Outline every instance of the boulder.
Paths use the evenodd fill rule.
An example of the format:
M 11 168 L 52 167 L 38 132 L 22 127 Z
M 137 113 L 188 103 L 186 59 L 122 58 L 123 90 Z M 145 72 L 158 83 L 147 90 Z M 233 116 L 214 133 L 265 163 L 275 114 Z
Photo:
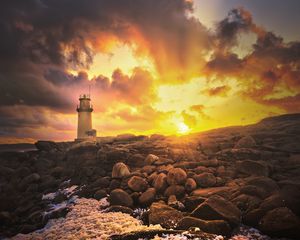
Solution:
M 97 179 L 97 180 L 90 184 L 91 187 L 100 188 L 105 188 L 109 187 L 110 184 L 109 177 L 101 177 Z
M 289 209 L 285 207 L 280 207 L 282 208 L 277 208 L 270 211 L 262 218 L 259 224 L 259 229 L 263 232 L 272 236 L 279 237 L 287 237 L 292 238 L 299 239 L 300 235 L 299 230 L 300 225 L 300 221 L 298 217 Z
M 94 198 L 98 200 L 102 199 L 102 198 L 106 197 L 107 194 L 105 190 L 99 189 L 101 190 L 97 190 L 94 195 Z
M 228 222 L 232 227 L 236 226 L 240 223 L 241 215 L 241 211 L 232 203 L 219 196 L 213 196 L 211 197 L 201 204 L 193 211 L 191 215 L 198 218 L 206 220 L 224 220 Z
M 112 206 L 113 205 L 119 205 L 123 206 L 132 207 L 133 205 L 133 201 L 129 194 L 123 190 L 121 189 L 115 189 L 110 193 L 109 200 Z
M 197 196 L 207 198 L 214 195 L 224 195 L 228 193 L 231 189 L 230 187 L 215 187 L 211 188 L 201 189 L 197 189 L 192 192 L 192 196 Z
M 203 187 L 205 188 L 209 187 L 212 187 L 216 185 L 216 178 L 213 174 L 209 173 L 201 173 L 203 174 L 194 175 L 193 177 L 199 187 Z
M 162 227 L 167 228 L 174 228 L 177 224 L 183 217 L 183 213 L 161 202 L 155 202 L 150 206 L 149 217 L 149 223 L 152 224 L 160 224 Z
M 169 185 L 185 184 L 184 183 L 186 182 L 187 176 L 186 172 L 183 169 L 179 168 L 174 168 L 170 170 L 167 175 L 167 181 Z
M 242 194 L 236 197 L 232 200 L 231 201 L 242 211 L 249 211 L 254 209 L 258 207 L 259 207 L 260 204 L 262 200 L 260 198 L 253 196 L 245 194 Z
M 167 178 L 166 174 L 162 173 L 161 173 L 155 178 L 154 183 L 153 185 L 157 192 L 164 192 L 168 185 L 167 182 Z
M 145 192 L 141 194 L 138 200 L 142 207 L 143 206 L 148 206 L 152 204 L 155 200 L 156 194 L 156 192 L 155 188 L 150 188 L 145 191 Z
M 242 137 L 237 143 L 236 143 L 234 147 L 235 149 L 244 148 L 252 148 L 256 146 L 256 143 L 254 139 L 250 135 Z
M 195 180 L 192 178 L 188 178 L 185 184 L 185 189 L 187 192 L 191 192 L 197 188 L 197 184 Z
M 124 162 L 118 162 L 120 163 L 116 163 L 113 167 L 112 172 L 112 178 L 122 178 L 127 176 L 131 174 L 130 173 L 129 169 L 126 164 L 122 163 Z
M 182 198 L 184 196 L 185 192 L 185 190 L 183 186 L 179 185 L 173 185 L 169 186 L 166 190 L 165 189 L 164 196 L 168 197 L 172 195 L 174 195 L 179 198 Z
M 194 209 L 207 200 L 207 198 L 205 198 L 198 196 L 188 196 L 183 199 L 183 203 L 187 211 L 192 212 Z
M 230 226 L 226 221 L 222 220 L 202 220 L 198 218 L 188 216 L 183 218 L 178 222 L 177 229 L 180 229 L 187 230 L 192 227 L 196 227 L 201 229 L 203 231 L 209 233 L 221 235 L 225 236 L 229 236 L 231 232 L 231 230 Z
M 151 165 L 154 164 L 158 159 L 159 161 L 159 157 L 153 154 L 149 154 L 146 158 L 145 160 L 145 164 L 147 165 Z
M 267 176 L 269 175 L 269 171 L 268 167 L 264 162 L 249 160 L 246 160 L 242 161 L 237 161 L 236 164 L 236 168 L 238 172 L 243 173 L 248 175 L 261 176 Z
M 134 176 L 130 178 L 127 184 L 128 184 L 128 187 L 133 191 L 137 192 L 141 192 L 145 191 L 148 187 L 148 182 L 143 178 L 138 176 Z

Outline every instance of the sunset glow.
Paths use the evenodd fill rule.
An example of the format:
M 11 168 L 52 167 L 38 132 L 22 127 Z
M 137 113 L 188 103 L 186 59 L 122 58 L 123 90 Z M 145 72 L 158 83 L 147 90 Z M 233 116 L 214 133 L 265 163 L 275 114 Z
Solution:
M 290 22 L 290 30 L 280 24 L 272 11 L 259 1 L 252 1 L 242 6 L 233 0 L 225 1 L 194 0 L 164 1 L 149 1 L 116 5 L 110 3 L 90 5 L 80 1 L 70 10 L 69 5 L 62 3 L 55 4 L 45 0 L 43 4 L 48 7 L 35 6 L 38 12 L 23 15 L 13 21 L 8 20 L 12 32 L 2 35 L 20 37 L 16 42 L 4 40 L 2 53 L 9 52 L 16 55 L 4 56 L 1 62 L 1 121 L 0 138 L 16 142 L 40 139 L 65 140 L 75 139 L 77 120 L 76 109 L 79 94 L 87 93 L 90 85 L 93 108 L 93 126 L 100 136 L 116 135 L 125 133 L 142 134 L 186 134 L 221 127 L 254 123 L 265 117 L 299 111 L 300 107 L 300 62 L 298 26 Z M 53 13 L 48 9 L 57 9 L 55 13 L 66 18 L 59 23 L 45 19 L 38 25 L 40 16 L 49 16 Z M 277 0 L 273 7 L 280 8 L 280 4 Z M 15 12 L 27 12 L 23 8 Z M 273 26 L 272 21 L 279 23 Z M 292 8 L 290 14 L 295 14 Z M 9 43 L 15 44 L 10 48 Z M 269 14 L 271 18 L 264 18 Z

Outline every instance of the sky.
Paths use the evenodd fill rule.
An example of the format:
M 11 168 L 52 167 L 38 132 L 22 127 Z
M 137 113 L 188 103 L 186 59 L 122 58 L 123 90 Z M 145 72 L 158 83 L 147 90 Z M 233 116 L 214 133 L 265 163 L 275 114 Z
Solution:
M 93 125 L 100 137 L 128 133 L 149 135 L 156 133 L 170 135 L 180 135 L 233 125 L 244 125 L 254 123 L 263 118 L 280 114 L 300 112 L 300 33 L 298 25 L 300 21 L 300 2 L 295 0 L 123 0 L 7 0 L 1 1 L 0 20 L 0 143 L 34 142 L 39 139 L 61 141 L 76 139 L 77 119 L 76 108 L 80 94 L 87 93 L 90 85 L 93 108 Z

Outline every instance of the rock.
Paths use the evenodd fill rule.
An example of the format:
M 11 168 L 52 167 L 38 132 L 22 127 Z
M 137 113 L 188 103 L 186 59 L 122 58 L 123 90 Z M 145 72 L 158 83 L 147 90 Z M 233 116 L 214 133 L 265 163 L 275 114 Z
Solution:
M 128 184 L 128 187 L 133 191 L 138 192 L 142 192 L 146 190 L 148 186 L 148 182 L 143 178 L 138 176 L 134 176 L 130 178 L 127 184 Z
M 77 143 L 70 147 L 66 154 L 68 165 L 72 165 L 77 167 L 86 166 L 90 164 L 96 164 L 97 160 L 97 158 L 98 146 L 96 142 L 90 141 L 82 141 L 84 142 Z
M 165 158 L 160 157 L 158 160 L 153 163 L 155 166 L 160 166 L 165 165 L 172 164 L 175 162 L 171 159 Z
M 205 201 L 208 199 L 206 198 L 205 198 L 197 196 L 189 196 L 184 198 L 183 203 L 187 211 L 191 212 L 197 207 Z
M 60 178 L 62 175 L 63 177 L 64 169 L 62 167 L 58 166 L 56 167 L 51 170 L 51 174 L 53 177 Z
M 198 206 L 191 214 L 193 217 L 197 217 L 201 219 L 208 220 L 224 220 L 228 222 L 232 227 L 237 226 L 240 222 L 241 216 L 241 212 L 235 205 L 221 197 L 217 196 L 212 196 L 203 203 Z
M 111 206 L 106 209 L 105 208 L 105 212 L 119 212 L 126 213 L 130 215 L 134 214 L 133 213 L 133 210 L 131 208 L 124 206 L 117 205 L 113 205 Z
M 113 205 L 119 205 L 123 206 L 132 207 L 133 205 L 133 201 L 129 194 L 123 190 L 121 189 L 115 189 L 110 193 L 109 200 L 112 206 Z
M 109 177 L 101 177 L 97 179 L 97 180 L 90 184 L 91 187 L 98 188 L 105 188 L 109 187 L 110 184 Z
M 169 186 L 166 190 L 165 189 L 164 196 L 168 197 L 172 195 L 174 195 L 179 198 L 182 198 L 184 196 L 185 192 L 185 190 L 183 186 L 179 185 L 173 185 Z
M 243 137 L 236 143 L 234 147 L 235 149 L 244 148 L 252 148 L 256 146 L 256 142 L 255 141 L 252 137 L 248 135 Z
M 271 195 L 279 190 L 279 188 L 276 182 L 270 178 L 266 177 L 254 177 L 247 180 L 246 185 L 249 186 L 253 186 L 257 189 L 261 191 L 261 194 L 264 195 L 259 197 L 263 198 L 263 199 Z
M 112 172 L 112 178 L 122 178 L 127 176 L 131 174 L 130 173 L 129 169 L 126 164 L 125 164 L 121 162 L 118 162 L 120 163 L 116 163 L 113 167 Z
M 149 175 L 153 173 L 155 171 L 156 167 L 154 166 L 146 165 L 148 166 L 144 166 L 142 169 L 142 171 L 148 174 Z
M 151 165 L 154 164 L 158 159 L 159 161 L 159 157 L 153 154 L 149 154 L 146 158 L 145 160 L 145 164 L 147 165 Z
M 183 217 L 183 213 L 161 202 L 155 202 L 150 206 L 149 219 L 149 223 L 152 224 L 160 224 L 162 227 L 167 228 L 174 228 L 177 224 Z
M 191 192 L 197 188 L 197 184 L 195 180 L 192 178 L 188 178 L 185 184 L 185 189 L 187 192 Z
M 138 200 L 142 207 L 143 206 L 148 206 L 152 204 L 155 200 L 156 194 L 156 192 L 155 188 L 151 188 L 147 189 L 144 193 L 142 193 Z
M 112 179 L 111 183 L 110 181 L 109 190 L 111 191 L 120 187 L 121 186 L 121 182 L 120 181 L 116 179 Z
M 105 190 L 99 189 L 101 190 L 96 191 L 94 195 L 94 198 L 98 200 L 102 199 L 102 198 L 106 197 L 107 194 Z
M 168 205 L 174 208 L 179 210 L 183 210 L 185 207 L 182 202 L 178 201 L 175 195 L 171 195 L 170 197 L 169 195 L 168 201 Z
M 213 174 L 209 173 L 201 173 L 203 174 L 194 175 L 193 177 L 199 187 L 204 187 L 204 188 L 208 187 L 212 187 L 216 185 L 216 178 Z
M 162 173 L 158 174 L 158 175 L 154 181 L 154 184 L 153 185 L 157 192 L 162 193 L 160 192 L 164 192 L 168 185 L 167 182 L 167 178 L 166 174 Z
M 0 175 L 6 177 L 8 179 L 9 179 L 14 175 L 15 171 L 11 168 L 3 166 L 0 166 Z
M 51 141 L 37 141 L 35 144 L 36 148 L 40 151 L 44 151 L 48 152 L 50 151 L 58 148 L 58 146 L 55 142 Z
M 40 175 L 36 173 L 34 173 L 26 177 L 22 180 L 22 183 L 27 185 L 33 183 L 38 182 L 40 179 Z
M 170 170 L 167 175 L 167 181 L 169 185 L 185 184 L 184 183 L 186 182 L 187 176 L 186 172 L 183 169 L 179 168 L 174 168 Z
M 192 196 L 196 196 L 203 197 L 207 198 L 214 195 L 222 195 L 227 193 L 232 189 L 229 187 L 212 187 L 214 188 L 198 189 L 197 189 L 192 192 Z
M 281 186 L 280 193 L 280 194 L 285 201 L 286 204 L 288 208 L 289 208 L 295 213 L 299 216 L 300 216 L 300 184 L 295 184 L 295 182 L 287 182 Z
M 259 224 L 259 229 L 265 233 L 271 235 L 271 236 L 280 237 L 299 238 L 300 236 L 299 230 L 300 224 L 299 218 L 289 209 L 285 207 L 280 207 L 282 208 L 277 208 L 268 212 L 261 220 Z
M 202 220 L 198 218 L 192 217 L 188 217 L 188 216 L 181 219 L 178 224 L 177 229 L 180 229 L 187 230 L 192 227 L 196 227 L 201 229 L 203 231 L 209 233 L 221 235 L 225 236 L 229 236 L 231 232 L 231 229 L 229 225 L 226 221 L 222 220 L 212 220 L 208 221 L 206 220 Z
M 263 162 L 249 160 L 245 160 L 243 161 L 237 161 L 236 164 L 236 168 L 238 172 L 250 175 L 259 176 L 268 176 L 269 174 L 269 170 L 266 164 Z
M 242 194 L 230 201 L 233 203 L 242 211 L 249 211 L 254 209 L 258 207 L 262 201 L 260 198 L 253 196 L 245 194 Z
M 5 211 L 1 211 L 3 212 L 0 212 L 0 224 L 3 225 L 7 225 L 11 224 L 13 220 L 12 216 L 9 212 Z

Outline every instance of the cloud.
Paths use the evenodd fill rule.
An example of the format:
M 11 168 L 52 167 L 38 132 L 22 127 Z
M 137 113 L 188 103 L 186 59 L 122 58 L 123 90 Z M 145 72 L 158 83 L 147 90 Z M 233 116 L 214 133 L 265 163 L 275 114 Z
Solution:
M 95 113 L 106 117 L 98 126 L 122 131 L 127 128 L 133 131 L 144 131 L 148 129 L 163 129 L 166 125 L 164 121 L 172 115 L 167 109 L 163 112 L 153 107 L 159 100 L 157 90 L 162 85 L 171 85 L 179 88 L 193 79 L 199 79 L 199 96 L 192 96 L 192 104 L 178 114 L 189 124 L 194 125 L 201 119 L 209 119 L 210 113 L 207 107 L 208 100 L 215 96 L 222 96 L 224 101 L 230 101 L 232 91 L 242 99 L 246 98 L 265 106 L 275 106 L 287 112 L 292 112 L 299 108 L 300 76 L 300 42 L 285 42 L 284 38 L 257 25 L 250 12 L 241 7 L 231 10 L 225 18 L 217 24 L 215 29 L 209 31 L 193 14 L 193 2 L 185 0 L 146 0 L 142 1 L 74 0 L 27 0 L 13 0 L 1 3 L 0 16 L 0 122 L 2 135 L 14 133 L 21 137 L 46 136 L 41 134 L 41 127 L 57 130 L 57 137 L 62 138 L 64 131 L 69 137 L 74 129 L 75 109 L 79 94 L 91 87 Z M 155 65 L 152 71 L 140 65 L 126 73 L 116 69 L 111 76 L 100 75 L 90 78 L 89 69 L 97 53 L 108 53 L 118 44 L 125 45 L 131 49 L 136 57 L 146 56 Z M 256 38 L 251 50 L 244 56 L 239 55 L 234 48 L 239 45 L 240 37 L 244 34 L 253 34 Z M 206 87 L 205 82 L 218 82 L 217 87 Z M 229 80 L 235 83 L 234 87 L 227 84 Z M 210 106 L 218 103 L 212 99 Z M 182 98 L 185 107 L 188 101 Z
M 220 86 L 212 88 L 210 88 L 204 91 L 203 92 L 209 96 L 217 96 L 226 97 L 228 92 L 229 92 L 231 88 L 229 86 L 223 85 L 225 86 Z

